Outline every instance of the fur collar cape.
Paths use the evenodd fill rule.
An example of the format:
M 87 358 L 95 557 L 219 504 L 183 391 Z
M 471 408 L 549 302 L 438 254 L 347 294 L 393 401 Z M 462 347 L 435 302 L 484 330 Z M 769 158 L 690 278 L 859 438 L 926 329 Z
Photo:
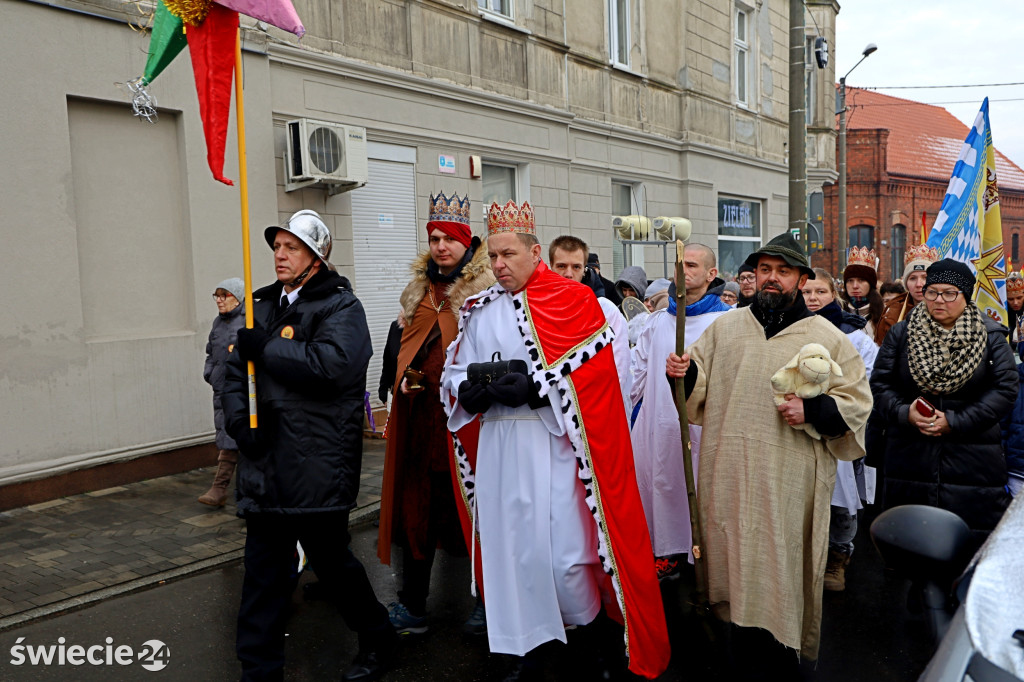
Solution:
M 469 262 L 464 265 L 461 275 L 447 288 L 447 295 L 450 302 L 450 309 L 454 317 L 458 320 L 458 311 L 467 298 L 495 284 L 496 280 L 490 268 L 485 239 L 477 247 Z M 403 291 L 400 298 L 403 320 L 406 325 L 410 323 L 422 299 L 426 296 L 430 281 L 427 275 L 427 267 L 430 260 L 430 253 L 428 249 L 419 255 L 413 262 L 410 268 L 412 279 Z

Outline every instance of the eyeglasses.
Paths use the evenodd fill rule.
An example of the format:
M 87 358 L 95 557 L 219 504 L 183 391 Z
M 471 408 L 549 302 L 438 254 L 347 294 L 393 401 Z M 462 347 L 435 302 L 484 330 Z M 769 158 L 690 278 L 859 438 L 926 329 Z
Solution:
M 940 292 L 935 290 L 927 289 L 924 292 L 924 297 L 930 301 L 936 301 L 940 296 L 944 302 L 950 303 L 955 301 L 962 292 L 955 290 L 948 290 Z
M 753 274 L 744 274 L 738 276 L 737 279 L 738 282 L 752 282 L 756 280 L 756 276 Z
M 234 296 L 230 293 L 226 294 L 222 294 L 214 293 L 212 296 L 214 300 L 219 301 L 225 300 L 230 296 Z

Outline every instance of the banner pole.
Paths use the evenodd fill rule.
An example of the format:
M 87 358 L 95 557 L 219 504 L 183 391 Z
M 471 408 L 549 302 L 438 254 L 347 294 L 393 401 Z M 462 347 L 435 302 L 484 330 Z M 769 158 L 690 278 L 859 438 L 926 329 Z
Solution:
M 245 327 L 252 330 L 254 322 L 253 312 L 249 214 L 248 207 L 248 189 L 246 159 L 241 39 L 241 28 L 239 26 L 235 49 L 235 78 L 236 124 L 238 143 L 240 201 L 241 209 L 242 242 L 245 298 Z M 250 425 L 251 430 L 257 428 L 255 373 L 254 361 L 249 360 L 247 366 Z

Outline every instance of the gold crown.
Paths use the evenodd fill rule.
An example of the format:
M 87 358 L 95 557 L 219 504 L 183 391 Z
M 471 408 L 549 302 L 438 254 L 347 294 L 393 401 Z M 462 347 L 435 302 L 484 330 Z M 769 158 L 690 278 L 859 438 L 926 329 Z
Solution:
M 876 255 L 874 250 L 866 247 L 852 247 L 849 252 L 847 263 L 848 266 L 865 266 L 874 270 L 876 262 Z
M 934 247 L 928 247 L 927 244 L 921 244 L 908 247 L 904 257 L 904 264 L 907 265 L 914 261 L 925 261 L 933 263 L 939 260 L 939 255 L 938 250 Z
M 1007 293 L 1019 293 L 1024 292 L 1024 276 L 1023 278 L 1019 272 L 1011 272 L 1006 279 L 1006 285 Z
M 460 223 L 468 227 L 470 226 L 470 204 L 468 196 L 460 199 L 456 193 L 449 198 L 441 191 L 437 196 L 431 195 L 430 200 L 429 221 Z
M 488 211 L 488 236 L 508 232 L 536 235 L 534 212 L 532 206 L 526 201 L 517 206 L 514 201 L 509 200 L 504 206 L 500 206 L 496 203 L 492 203 Z

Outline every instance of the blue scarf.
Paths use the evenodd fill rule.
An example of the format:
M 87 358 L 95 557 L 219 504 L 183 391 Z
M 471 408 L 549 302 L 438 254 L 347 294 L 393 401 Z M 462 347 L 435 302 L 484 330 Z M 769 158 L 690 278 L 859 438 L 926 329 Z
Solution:
M 713 294 L 706 294 L 703 298 L 692 304 L 687 305 L 685 309 L 686 316 L 695 316 L 711 312 L 724 312 L 733 309 L 722 301 L 718 296 Z M 677 304 L 675 296 L 669 296 L 669 302 L 668 311 L 672 316 L 677 316 Z

